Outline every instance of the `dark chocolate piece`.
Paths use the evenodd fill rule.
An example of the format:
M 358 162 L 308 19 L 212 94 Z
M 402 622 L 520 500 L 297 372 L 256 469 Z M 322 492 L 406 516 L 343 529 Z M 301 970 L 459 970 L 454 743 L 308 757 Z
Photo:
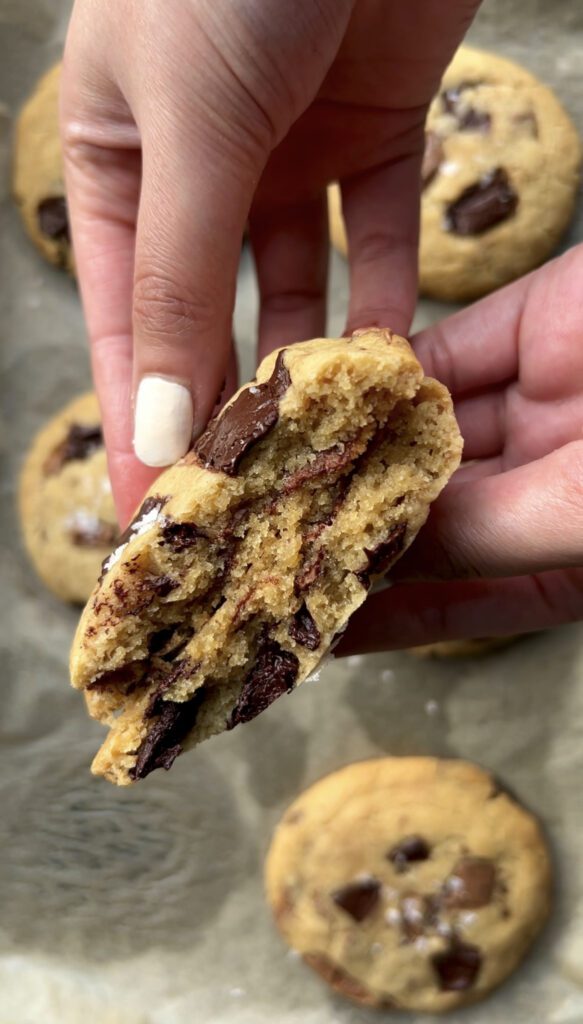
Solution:
M 485 906 L 491 902 L 496 879 L 496 871 L 495 866 L 491 860 L 481 857 L 468 856 L 460 859 L 444 884 L 444 902 L 447 907 L 454 908 L 472 909 Z
M 314 453 L 314 458 L 286 478 L 282 486 L 282 494 L 290 494 L 307 482 L 323 476 L 329 477 L 336 473 L 354 460 L 360 453 L 362 444 L 357 437 L 342 443 L 337 444 L 328 449 Z
M 168 496 L 157 495 L 147 496 L 133 519 L 119 537 L 117 543 L 119 547 L 127 544 L 134 535 L 136 528 L 140 523 L 144 516 L 153 510 L 160 511 L 169 499 Z M 106 567 L 111 556 L 108 555 L 103 561 L 100 574 L 97 581 L 101 583 L 109 570 Z
M 87 519 L 72 526 L 69 530 L 69 535 L 73 544 L 80 547 L 90 548 L 111 547 L 116 540 L 117 534 L 117 529 L 113 524 L 105 522 L 97 518 L 93 520 Z
M 161 545 L 167 545 L 171 547 L 176 551 L 183 551 L 193 546 L 200 537 L 206 537 L 205 533 L 194 523 L 190 522 L 184 522 L 168 521 L 162 528 L 161 532 L 162 536 Z
M 47 198 L 40 203 L 37 208 L 38 223 L 41 231 L 45 236 L 53 240 L 70 242 L 70 233 L 67 206 L 65 198 L 61 196 Z
M 77 460 L 85 460 L 97 450 L 103 446 L 103 438 L 101 426 L 71 423 L 65 438 L 50 455 L 45 462 L 44 469 L 45 474 L 50 475 L 59 471 L 66 462 Z
M 368 564 L 356 573 L 357 577 L 364 586 L 369 587 L 371 575 L 381 575 L 387 571 L 393 562 L 403 549 L 407 527 L 405 523 L 400 523 L 393 528 L 386 539 L 373 549 L 364 549 Z
M 283 359 L 284 350 L 278 354 L 273 372 L 269 380 L 263 384 L 247 387 L 231 405 L 225 408 L 221 415 L 212 420 L 195 446 L 194 451 L 198 459 L 206 469 L 220 470 L 231 476 L 235 475 L 240 461 L 250 448 L 273 429 L 279 419 L 279 400 L 292 382 Z
M 236 705 L 232 712 L 228 726 L 230 728 L 253 719 L 268 707 L 279 697 L 293 688 L 299 669 L 299 661 L 295 654 L 282 648 L 278 642 L 267 637 L 261 641 L 255 661 L 245 680 Z
M 180 585 L 180 581 L 168 575 L 162 575 L 158 576 L 152 575 L 144 575 L 136 585 L 139 589 L 147 592 L 152 591 L 154 595 L 161 597 L 165 597 Z
M 486 174 L 479 182 L 464 189 L 457 199 L 446 208 L 445 223 L 447 230 L 462 236 L 472 236 L 480 234 L 512 216 L 515 212 L 519 201 L 518 197 L 505 170 L 500 167 Z
M 379 901 L 381 885 L 377 879 L 371 877 L 355 881 L 331 893 L 333 902 L 358 922 L 363 921 L 376 907 Z
M 158 718 L 138 749 L 136 764 L 128 773 L 133 780 L 143 779 L 155 769 L 162 768 L 169 770 L 176 758 L 182 751 L 182 743 L 195 724 L 197 715 L 204 699 L 204 688 L 200 687 L 188 702 L 158 701 L 157 708 Z
M 480 950 L 475 946 L 458 941 L 454 941 L 448 949 L 443 952 L 435 954 L 432 958 L 432 963 L 438 978 L 439 986 L 442 991 L 463 991 L 472 987 L 478 975 L 482 962 Z
M 427 131 L 425 137 L 425 147 L 421 170 L 422 186 L 426 187 L 434 178 L 444 157 L 444 150 L 442 141 L 439 135 L 433 131 Z
M 144 672 L 144 660 L 127 663 L 115 669 L 108 670 L 104 672 L 96 678 L 87 686 L 87 690 L 104 691 L 111 688 L 125 687 L 136 682 L 138 678 L 141 678 Z
M 289 635 L 300 645 L 305 647 L 311 651 L 317 650 L 321 642 L 321 636 L 317 626 L 304 601 L 294 617 L 289 627 Z
M 394 846 L 386 856 L 393 864 L 397 873 L 404 873 L 408 868 L 411 863 L 427 860 L 431 853 L 430 846 L 424 838 L 418 835 L 412 835 L 404 837 L 396 846 Z
M 298 594 L 309 588 L 322 574 L 324 570 L 323 564 L 324 556 L 324 549 L 319 549 L 316 554 L 306 563 L 301 571 L 296 577 L 294 581 L 294 591 Z

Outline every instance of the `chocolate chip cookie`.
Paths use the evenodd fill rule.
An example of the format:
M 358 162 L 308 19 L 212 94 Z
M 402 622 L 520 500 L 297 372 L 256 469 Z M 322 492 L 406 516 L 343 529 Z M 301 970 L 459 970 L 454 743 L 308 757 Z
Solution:
M 446 71 L 439 92 L 431 104 L 426 124 L 426 146 L 422 172 L 420 259 L 420 291 L 426 295 L 449 301 L 466 301 L 481 296 L 535 268 L 554 251 L 573 213 L 579 179 L 582 145 L 572 121 L 552 91 L 522 67 L 503 58 L 465 46 L 461 47 Z M 330 224 L 332 241 L 343 252 L 347 251 L 338 190 L 335 186 L 330 195 Z
M 50 590 L 65 601 L 84 604 L 94 587 L 104 558 L 111 552 L 118 535 L 117 523 L 107 469 L 98 404 L 94 393 L 88 393 L 74 400 L 58 413 L 37 435 L 24 462 L 20 483 L 20 506 L 22 533 L 29 556 L 40 577 Z
M 546 920 L 550 906 L 551 868 L 547 847 L 537 822 L 487 772 L 468 762 L 418 757 L 378 759 L 351 765 L 319 781 L 293 802 L 275 832 L 266 863 L 266 892 L 282 936 L 332 987 L 355 1002 L 378 1007 L 436 1013 L 448 1011 L 483 998 L 516 968 Z
M 421 658 L 438 659 L 474 657 L 484 656 L 513 644 L 519 638 L 516 634 L 510 636 L 475 638 L 446 641 L 432 643 L 407 649 L 407 653 Z
M 13 192 L 29 236 L 40 251 L 51 263 L 74 272 L 74 261 L 71 247 L 66 203 L 58 119 L 58 102 L 61 68 L 60 62 L 42 77 L 24 107 L 17 122 L 15 144 L 13 174 Z
M 365 598 L 373 580 L 384 573 L 412 541 L 427 515 L 429 506 L 459 463 L 461 442 L 448 391 L 437 382 L 426 378 L 408 343 L 388 330 L 367 330 L 339 340 L 317 339 L 274 352 L 261 363 L 255 380 L 243 388 L 211 423 L 191 452 L 158 478 L 116 549 L 104 563 L 101 581 L 82 616 L 71 658 L 72 685 L 84 690 L 89 712 L 111 728 L 92 770 L 123 786 L 173 762 L 184 747 L 251 720 L 312 673 Z

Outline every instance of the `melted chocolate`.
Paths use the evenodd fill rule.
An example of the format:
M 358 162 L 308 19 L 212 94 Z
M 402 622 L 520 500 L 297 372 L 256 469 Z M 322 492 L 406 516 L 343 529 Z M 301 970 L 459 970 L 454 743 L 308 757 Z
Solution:
M 453 908 L 473 909 L 485 906 L 491 902 L 496 879 L 496 870 L 492 861 L 487 858 L 468 856 L 459 860 L 444 886 L 444 902 L 446 906 Z
M 371 576 L 384 574 L 402 551 L 405 539 L 407 527 L 405 523 L 400 523 L 393 528 L 386 539 L 373 549 L 363 549 L 367 559 L 367 565 L 356 573 L 357 577 L 364 586 L 369 587 Z
M 429 859 L 431 852 L 430 847 L 426 840 L 422 837 L 417 835 L 411 835 L 405 837 L 395 846 L 390 851 L 387 856 L 392 863 L 398 873 L 404 873 L 408 868 L 411 863 L 422 861 Z
M 291 379 L 283 360 L 284 350 L 278 354 L 272 375 L 266 383 L 247 387 L 230 406 L 226 407 L 222 414 L 210 422 L 206 430 L 197 443 L 194 450 L 198 459 L 206 469 L 222 471 L 229 475 L 234 476 L 243 457 L 256 443 L 273 429 L 279 419 L 279 401 L 291 383 Z
M 505 169 L 497 168 L 486 175 L 477 183 L 464 189 L 458 198 L 447 207 L 445 219 L 446 229 L 463 237 L 478 235 L 510 217 L 515 213 L 519 200 Z
M 71 423 L 65 438 L 49 456 L 44 465 L 44 472 L 48 475 L 56 473 L 69 461 L 84 460 L 88 458 L 96 451 L 103 446 L 103 439 L 102 430 L 99 424 L 91 425 Z
M 362 922 L 369 914 L 373 912 L 379 902 L 381 885 L 376 878 L 365 878 L 348 884 L 332 893 L 333 902 L 357 922 Z
M 282 648 L 277 641 L 265 637 L 260 644 L 255 661 L 244 682 L 237 704 L 233 710 L 228 724 L 230 728 L 253 719 L 268 707 L 279 697 L 293 688 L 299 669 L 299 661 L 295 654 Z
M 482 964 L 482 958 L 480 950 L 475 946 L 458 941 L 454 941 L 448 949 L 432 956 L 432 963 L 438 978 L 439 986 L 442 991 L 463 991 L 471 988 L 476 980 Z
M 162 526 L 161 535 L 161 545 L 167 545 L 175 551 L 180 552 L 192 547 L 200 537 L 206 537 L 205 533 L 194 523 L 190 522 L 181 522 L 169 521 Z
M 62 240 L 70 243 L 70 235 L 67 206 L 66 201 L 64 197 L 52 197 L 42 201 L 37 208 L 37 215 L 39 227 L 42 233 L 47 237 L 53 240 Z
M 176 758 L 182 751 L 182 742 L 195 725 L 197 716 L 204 699 L 204 688 L 200 687 L 189 701 L 183 702 L 164 701 L 158 698 L 155 708 L 157 719 L 137 751 L 136 765 L 128 773 L 133 780 L 143 779 L 155 769 L 162 768 L 169 770 Z
M 291 638 L 295 640 L 298 644 L 305 647 L 311 651 L 317 650 L 321 642 L 321 636 L 317 626 L 304 601 L 296 614 L 295 614 L 288 631 Z

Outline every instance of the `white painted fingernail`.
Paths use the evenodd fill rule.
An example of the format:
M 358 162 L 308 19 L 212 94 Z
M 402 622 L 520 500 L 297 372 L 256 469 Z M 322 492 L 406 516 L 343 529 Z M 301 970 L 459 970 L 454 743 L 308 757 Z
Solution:
M 136 456 L 146 465 L 153 467 L 169 466 L 186 453 L 191 443 L 193 426 L 193 407 L 191 395 L 188 389 L 182 385 L 157 376 L 146 376 L 140 382 L 137 393 L 135 411 L 134 434 L 134 448 Z

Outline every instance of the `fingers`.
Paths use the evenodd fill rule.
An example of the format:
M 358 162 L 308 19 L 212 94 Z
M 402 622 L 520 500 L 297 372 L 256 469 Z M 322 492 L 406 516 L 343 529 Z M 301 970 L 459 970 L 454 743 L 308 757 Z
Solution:
M 412 548 L 396 566 L 394 575 L 401 579 L 430 578 L 436 579 L 510 576 L 583 566 L 583 441 L 574 441 L 538 460 L 499 475 L 453 483 L 433 506 L 429 519 Z
M 370 597 L 351 619 L 350 624 L 336 651 L 337 656 L 404 648 L 438 641 L 509 635 L 539 630 L 579 620 L 583 617 L 583 569 L 551 572 L 502 580 L 480 580 L 398 585 Z
M 258 355 L 260 360 L 273 348 L 324 335 L 326 323 L 326 292 L 328 260 L 327 210 L 324 194 L 310 201 L 277 207 L 261 205 L 250 217 L 250 234 L 257 271 L 260 299 Z
M 401 334 L 408 333 L 416 301 L 417 285 L 417 252 L 419 221 L 419 180 L 424 128 L 421 124 L 411 132 L 410 155 L 352 177 L 341 183 L 343 215 L 347 233 L 350 275 L 350 300 L 347 322 L 347 333 L 364 326 L 387 326 Z

